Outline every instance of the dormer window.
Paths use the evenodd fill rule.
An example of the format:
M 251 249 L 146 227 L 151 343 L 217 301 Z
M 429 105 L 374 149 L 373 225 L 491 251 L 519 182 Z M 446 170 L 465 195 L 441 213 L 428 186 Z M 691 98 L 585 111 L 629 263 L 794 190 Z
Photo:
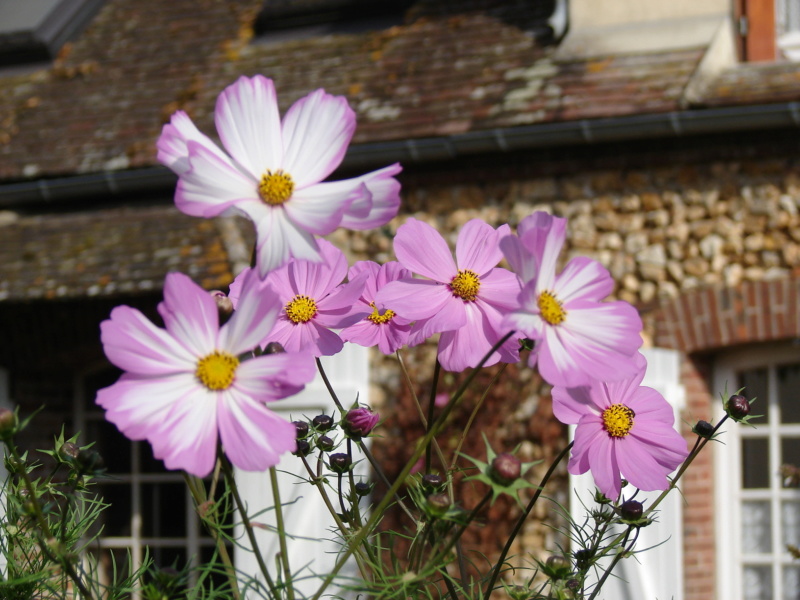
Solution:
M 52 60 L 64 44 L 80 32 L 103 4 L 103 0 L 0 0 L 0 66 L 19 65 Z
M 395 0 L 391 2 L 380 0 L 266 0 L 253 25 L 256 42 L 266 43 L 335 34 L 353 34 L 384 29 L 403 24 L 406 10 L 414 4 L 414 0 Z

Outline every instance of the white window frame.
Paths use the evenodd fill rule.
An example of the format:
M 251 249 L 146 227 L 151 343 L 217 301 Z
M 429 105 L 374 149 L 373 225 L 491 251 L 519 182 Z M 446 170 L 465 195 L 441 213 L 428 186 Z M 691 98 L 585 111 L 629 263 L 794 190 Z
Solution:
M 781 488 L 778 472 L 779 442 L 778 429 L 782 435 L 800 435 L 800 425 L 779 425 L 774 417 L 771 423 L 758 425 L 756 430 L 733 423 L 723 425 L 721 440 L 725 445 L 717 447 L 714 452 L 716 536 L 716 566 L 717 598 L 740 600 L 743 587 L 741 566 L 745 557 L 742 546 L 741 502 L 748 499 L 757 499 L 765 494 L 760 490 L 742 490 L 741 473 L 741 440 L 746 437 L 763 437 L 764 428 L 768 428 L 769 437 L 771 484 L 770 493 L 771 515 L 780 515 L 780 500 L 800 497 L 800 490 Z M 753 406 L 753 414 L 761 414 L 762 402 L 777 402 L 774 367 L 784 364 L 800 363 L 800 347 L 792 343 L 751 346 L 725 352 L 716 357 L 713 372 L 713 403 L 715 424 L 724 416 L 720 393 L 733 394 L 737 389 L 737 371 L 768 367 L 771 398 L 760 398 Z M 773 598 L 783 599 L 783 581 L 780 568 L 785 565 L 798 566 L 785 551 L 777 558 L 775 549 L 780 539 L 781 520 L 773 518 L 771 536 L 773 547 L 772 559 L 767 563 L 772 565 Z M 770 410 L 772 416 L 777 414 L 777 406 L 771 403 Z
M 644 553 L 623 560 L 616 566 L 611 577 L 606 581 L 600 594 L 600 600 L 638 600 L 654 598 L 669 598 L 673 600 L 682 600 L 684 596 L 683 573 L 683 522 L 682 497 L 678 489 L 673 491 L 659 506 L 657 520 L 641 530 L 635 549 L 647 549 Z M 647 369 L 642 385 L 654 388 L 663 395 L 672 407 L 675 415 L 675 429 L 681 432 L 681 412 L 685 405 L 685 391 L 680 382 L 680 353 L 674 350 L 659 348 L 648 348 L 640 350 L 647 360 Z M 595 486 L 591 472 L 580 475 L 570 475 L 569 482 L 571 491 L 570 502 L 572 516 L 579 523 L 583 522 L 584 506 L 590 510 L 595 507 L 593 499 Z M 635 498 L 647 506 L 659 496 L 661 492 L 640 492 Z M 570 426 L 570 439 L 574 436 L 575 426 Z

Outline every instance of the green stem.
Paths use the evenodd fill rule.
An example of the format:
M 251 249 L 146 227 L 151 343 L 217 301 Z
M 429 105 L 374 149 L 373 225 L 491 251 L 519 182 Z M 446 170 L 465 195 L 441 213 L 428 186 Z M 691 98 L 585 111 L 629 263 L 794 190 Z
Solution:
M 481 360 L 455 392 L 425 436 L 419 441 L 415 450 L 397 478 L 373 512 L 367 522 L 356 534 L 346 549 L 342 553 L 332 571 L 325 579 L 311 600 L 318 600 L 344 565 L 348 558 L 369 534 L 383 517 L 384 512 L 397 492 L 404 483 L 416 462 L 423 454 L 427 445 L 439 431 L 452 411 L 477 375 L 480 369 L 493 353 L 505 343 L 514 334 L 512 330 L 497 342 Z
M 316 363 L 320 374 L 327 389 L 339 411 L 344 415 L 346 412 L 338 398 L 326 374 L 319 358 L 316 358 Z M 391 487 L 388 479 L 381 467 L 367 448 L 363 441 L 360 446 L 365 455 L 368 459 L 373 468 L 387 487 Z M 412 520 L 415 520 L 413 513 L 408 508 L 403 501 L 401 497 L 397 494 L 396 499 L 401 507 Z
M 636 527 L 636 533 L 629 547 L 625 548 L 625 544 L 632 528 L 630 525 L 624 533 L 623 548 L 619 550 L 608 567 L 603 574 L 603 575 L 596 585 L 589 599 L 592 600 L 597 596 L 605 582 L 611 574 L 613 570 L 623 557 L 632 550 L 639 536 L 639 529 Z
M 270 478 L 270 483 L 272 488 L 276 521 L 281 552 L 281 562 L 284 573 L 285 583 L 289 600 L 294 600 L 294 590 L 292 580 L 292 575 L 289 562 L 289 558 L 286 537 L 287 537 L 283 515 L 276 469 L 274 466 L 269 468 Z
M 437 357 L 435 364 L 429 400 L 427 424 L 429 431 L 433 422 L 433 418 L 435 405 L 436 391 L 438 387 L 438 383 L 441 370 L 441 366 Z M 432 446 L 433 438 L 430 438 L 426 447 L 425 454 L 425 472 L 429 473 L 431 469 Z M 447 464 L 443 462 L 443 468 Z
M 269 573 L 261 552 L 260 552 L 253 528 L 245 506 L 239 493 L 231 466 L 226 457 L 221 456 L 222 466 L 222 472 L 233 497 L 236 506 L 242 520 L 242 524 L 245 530 L 261 572 L 275 600 L 280 598 L 278 591 Z
M 240 596 L 238 581 L 234 567 L 224 540 L 219 534 L 216 528 L 217 523 L 215 521 L 212 525 L 207 523 L 207 528 L 215 542 L 226 573 L 232 592 L 234 600 L 238 600 Z M 202 481 L 184 472 L 184 478 L 188 488 L 195 502 L 197 509 L 207 501 L 206 491 Z M 211 519 L 204 515 L 200 517 L 207 522 L 211 522 Z
M 469 525 L 474 520 L 478 513 L 483 507 L 492 497 L 492 491 L 490 490 L 473 509 L 467 517 L 465 522 L 453 537 L 449 540 L 448 544 L 434 555 L 430 562 L 437 563 L 446 557 L 446 556 L 459 540 Z
M 559 454 L 546 472 L 537 489 L 516 524 L 504 547 L 492 573 L 491 577 L 484 594 L 484 600 L 489 600 L 502 566 L 515 538 L 518 534 L 522 527 L 524 522 L 533 508 L 549 479 L 555 471 L 557 466 L 569 452 L 572 447 L 574 442 L 570 442 Z
M 30 502 L 33 509 L 35 519 L 40 528 L 44 538 L 39 540 L 42 551 L 50 560 L 61 566 L 83 596 L 89 600 L 94 598 L 91 592 L 85 585 L 71 563 L 65 556 L 52 553 L 47 545 L 49 540 L 53 538 L 52 532 L 44 516 L 26 467 L 13 443 L 8 440 L 4 440 L 6 446 L 23 481 L 30 498 Z

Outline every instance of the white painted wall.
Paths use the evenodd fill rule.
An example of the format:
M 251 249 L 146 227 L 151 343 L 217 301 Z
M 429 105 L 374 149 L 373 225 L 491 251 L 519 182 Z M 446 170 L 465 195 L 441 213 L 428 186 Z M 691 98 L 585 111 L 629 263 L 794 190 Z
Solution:
M 279 487 L 287 532 L 296 537 L 289 545 L 289 561 L 293 571 L 303 568 L 306 579 L 295 586 L 304 594 L 311 595 L 318 588 L 319 578 L 310 577 L 314 573 L 325 574 L 331 570 L 335 562 L 339 545 L 332 541 L 334 523 L 327 509 L 315 489 L 307 484 L 298 485 L 298 474 L 305 474 L 300 458 L 286 454 L 279 465 Z M 367 404 L 369 379 L 368 349 L 352 344 L 345 344 L 344 350 L 335 356 L 322 358 L 323 367 L 342 404 L 347 408 L 355 401 L 357 394 L 360 403 Z M 306 417 L 310 418 L 323 413 L 339 418 L 338 413 L 320 375 L 297 396 L 273 404 L 269 407 L 291 421 Z M 273 496 L 268 473 L 257 473 L 238 471 L 236 475 L 238 484 L 251 514 L 273 507 Z M 269 531 L 259 530 L 257 534 L 258 544 L 274 579 L 275 558 L 279 551 L 278 537 Z M 255 556 L 238 548 L 235 554 L 235 566 L 244 573 L 256 575 L 259 571 Z M 275 526 L 274 512 L 270 511 L 258 516 L 253 520 Z M 357 472 L 366 475 L 369 470 L 365 459 L 357 466 Z M 235 531 L 246 545 L 241 526 Z M 345 575 L 355 575 L 355 568 L 351 565 Z M 368 504 L 362 499 L 362 506 Z

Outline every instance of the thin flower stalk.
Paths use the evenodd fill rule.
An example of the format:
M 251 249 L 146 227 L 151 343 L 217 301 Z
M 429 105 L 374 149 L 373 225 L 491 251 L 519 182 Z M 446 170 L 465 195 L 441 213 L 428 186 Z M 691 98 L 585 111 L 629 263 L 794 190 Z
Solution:
M 294 588 L 292 584 L 292 574 L 289 562 L 289 555 L 286 541 L 287 535 L 285 527 L 277 475 L 275 467 L 270 467 L 269 472 L 270 480 L 273 496 L 275 516 L 281 553 L 280 558 L 284 574 L 284 580 L 288 595 L 289 600 L 294 600 Z
M 426 446 L 434 436 L 438 434 L 452 411 L 457 405 L 470 385 L 486 362 L 500 347 L 510 339 L 515 332 L 511 331 L 501 338 L 495 344 L 464 380 L 437 418 L 434 424 L 417 444 L 416 448 L 393 484 L 389 489 L 366 523 L 343 551 L 335 565 L 311 600 L 318 600 L 342 568 L 349 557 L 363 541 L 374 529 L 378 522 L 400 488 L 405 482 L 417 460 L 424 454 Z
M 514 540 L 520 531 L 524 522 L 532 510 L 541 494 L 545 486 L 561 461 L 568 454 L 574 444 L 571 441 L 559 454 L 546 472 L 528 504 L 517 522 L 502 551 L 496 563 L 491 577 L 484 594 L 484 600 L 489 600 L 500 572 L 502 566 Z

